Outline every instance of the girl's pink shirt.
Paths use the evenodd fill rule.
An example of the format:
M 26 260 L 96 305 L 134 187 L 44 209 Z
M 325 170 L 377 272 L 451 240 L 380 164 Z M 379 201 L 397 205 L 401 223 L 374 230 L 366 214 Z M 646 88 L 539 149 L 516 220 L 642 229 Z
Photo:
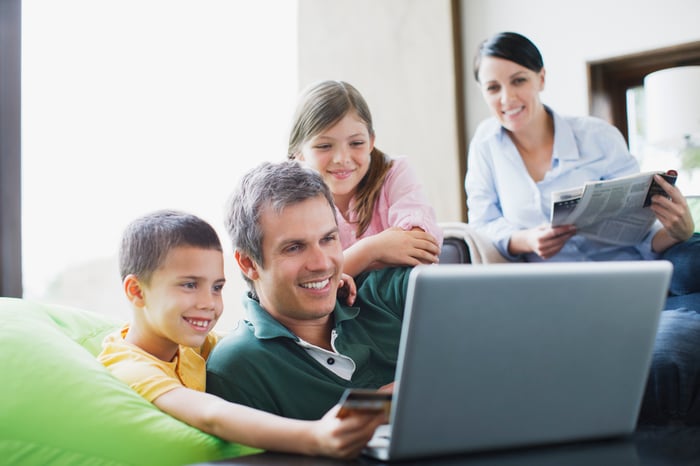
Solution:
M 435 211 L 430 204 L 414 171 L 409 164 L 406 156 L 393 157 L 393 164 L 386 177 L 373 212 L 372 220 L 368 228 L 361 236 L 357 237 L 357 215 L 353 210 L 355 202 L 354 198 L 350 203 L 351 213 L 347 221 L 336 207 L 336 213 L 342 246 L 345 250 L 360 239 L 377 234 L 391 227 L 397 227 L 407 230 L 417 227 L 433 235 L 441 246 L 443 238 L 442 229 L 438 226 Z

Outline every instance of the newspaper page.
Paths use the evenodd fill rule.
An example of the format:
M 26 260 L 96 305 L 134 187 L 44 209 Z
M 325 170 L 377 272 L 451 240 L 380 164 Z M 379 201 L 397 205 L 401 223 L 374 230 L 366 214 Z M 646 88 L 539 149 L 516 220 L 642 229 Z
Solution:
M 649 172 L 632 175 L 611 180 L 590 182 L 579 188 L 553 192 L 552 199 L 551 222 L 552 226 L 571 224 L 576 225 L 578 233 L 599 241 L 620 245 L 633 245 L 641 241 L 652 226 L 656 218 L 653 212 L 648 208 L 652 196 L 656 194 L 665 194 L 661 188 L 653 179 L 653 175 L 659 173 L 670 183 L 675 184 L 676 173 L 672 170 L 665 174 L 660 172 Z

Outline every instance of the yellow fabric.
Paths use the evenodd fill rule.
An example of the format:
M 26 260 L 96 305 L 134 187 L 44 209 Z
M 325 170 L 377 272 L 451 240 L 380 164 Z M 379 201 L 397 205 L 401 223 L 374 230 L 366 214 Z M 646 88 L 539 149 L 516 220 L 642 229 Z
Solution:
M 137 346 L 125 341 L 129 327 L 128 323 L 118 331 L 107 336 L 103 343 L 103 349 L 98 358 L 113 374 L 150 402 L 167 392 L 182 386 L 200 391 L 205 391 L 206 373 L 206 360 L 211 350 L 218 341 L 218 336 L 213 333 L 209 334 L 203 346 L 198 350 L 188 347 L 180 346 L 177 354 L 173 361 L 169 362 L 160 360 Z

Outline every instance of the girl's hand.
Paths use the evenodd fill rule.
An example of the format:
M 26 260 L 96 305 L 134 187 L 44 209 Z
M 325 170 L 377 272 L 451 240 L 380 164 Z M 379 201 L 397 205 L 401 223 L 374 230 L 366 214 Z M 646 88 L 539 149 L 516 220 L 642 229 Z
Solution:
M 352 306 L 354 303 L 356 298 L 357 292 L 356 284 L 351 276 L 345 273 L 343 273 L 339 282 L 339 285 L 337 293 L 337 298 L 342 300 L 344 299 L 348 306 Z
M 440 248 L 435 238 L 430 234 L 418 228 L 407 231 L 397 227 L 392 227 L 374 236 L 374 242 L 376 254 L 376 262 L 379 262 L 386 266 L 414 266 L 420 264 L 430 264 L 437 263 L 439 259 Z

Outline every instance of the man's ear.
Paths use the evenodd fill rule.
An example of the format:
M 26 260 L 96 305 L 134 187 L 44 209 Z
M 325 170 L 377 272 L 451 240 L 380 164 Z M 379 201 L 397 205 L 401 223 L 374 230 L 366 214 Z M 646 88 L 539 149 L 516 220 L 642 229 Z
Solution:
M 236 261 L 240 269 L 245 276 L 252 281 L 256 280 L 259 276 L 258 271 L 258 266 L 252 258 L 238 250 L 235 250 L 234 255 Z
M 145 307 L 145 299 L 144 290 L 141 282 L 135 274 L 129 274 L 124 278 L 123 282 L 123 286 L 126 297 L 131 302 L 134 307 L 140 308 Z

